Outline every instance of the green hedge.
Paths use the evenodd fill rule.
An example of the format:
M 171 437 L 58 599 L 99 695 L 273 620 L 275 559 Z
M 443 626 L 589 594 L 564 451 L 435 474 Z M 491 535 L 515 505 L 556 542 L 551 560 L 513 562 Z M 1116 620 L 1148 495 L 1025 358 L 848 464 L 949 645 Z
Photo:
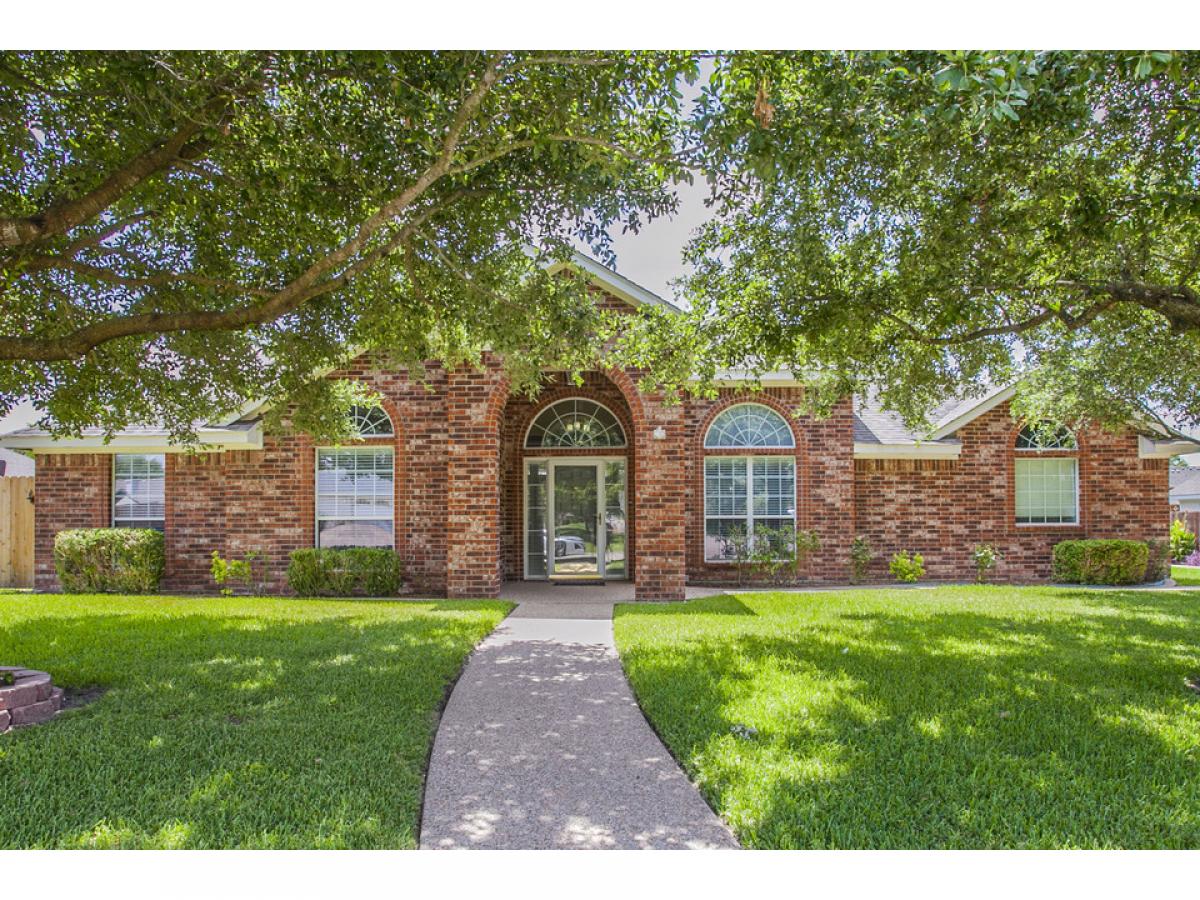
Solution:
M 112 528 L 66 530 L 56 533 L 54 545 L 54 563 L 62 590 L 68 593 L 95 593 L 99 592 L 142 593 L 157 591 L 163 574 L 165 555 L 163 533 L 150 529 Z
M 371 548 L 317 549 L 311 548 L 292 551 L 286 577 L 290 587 L 298 596 L 392 596 L 398 593 L 402 580 L 402 563 L 397 553 L 392 549 Z
M 1069 540 L 1056 544 L 1053 551 L 1053 573 L 1056 581 L 1070 583 L 1117 585 L 1139 583 L 1146 577 L 1150 550 L 1144 542 L 1129 540 Z

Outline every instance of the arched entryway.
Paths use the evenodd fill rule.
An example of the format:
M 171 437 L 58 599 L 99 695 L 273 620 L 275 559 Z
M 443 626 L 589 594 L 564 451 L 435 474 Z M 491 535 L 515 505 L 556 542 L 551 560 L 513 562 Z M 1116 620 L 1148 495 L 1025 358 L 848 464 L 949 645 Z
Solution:
M 518 396 L 508 399 L 503 416 L 501 455 L 502 501 L 502 549 L 505 577 L 511 580 L 615 581 L 634 577 L 633 420 L 621 389 L 601 373 L 587 373 L 581 386 L 557 377 L 533 400 Z

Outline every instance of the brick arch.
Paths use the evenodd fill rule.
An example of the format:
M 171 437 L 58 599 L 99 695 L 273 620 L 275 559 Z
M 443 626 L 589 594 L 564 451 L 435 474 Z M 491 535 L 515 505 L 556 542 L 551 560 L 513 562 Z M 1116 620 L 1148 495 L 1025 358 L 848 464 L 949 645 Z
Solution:
M 518 394 L 507 395 L 501 426 L 501 464 L 500 468 L 501 548 L 505 577 L 518 580 L 524 578 L 524 474 L 526 458 L 585 456 L 617 456 L 626 458 L 627 498 L 627 576 L 635 577 L 637 562 L 637 478 L 636 467 L 639 417 L 643 419 L 639 397 L 630 402 L 628 391 L 636 389 L 627 377 L 621 384 L 612 371 L 590 370 L 584 374 L 584 384 L 578 385 L 560 380 L 543 387 L 534 399 Z M 625 432 L 625 446 L 617 448 L 526 448 L 525 441 L 531 423 L 551 404 L 570 398 L 588 399 L 601 404 L 612 412 Z

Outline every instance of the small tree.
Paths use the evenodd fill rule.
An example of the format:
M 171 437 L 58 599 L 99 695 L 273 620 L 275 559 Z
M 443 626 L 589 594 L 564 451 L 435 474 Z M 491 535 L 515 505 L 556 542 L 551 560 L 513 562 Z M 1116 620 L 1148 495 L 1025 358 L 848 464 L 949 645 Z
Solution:
M 998 560 L 1003 556 L 994 546 L 984 543 L 975 546 L 972 555 L 976 568 L 976 577 L 977 583 L 986 583 L 992 570 L 996 567 Z
M 850 550 L 851 568 L 851 579 L 853 583 L 860 583 L 865 580 L 870 563 L 873 558 L 873 553 L 868 539 L 862 535 L 858 535 L 852 541 Z
M 1187 529 L 1185 522 L 1179 519 L 1174 519 L 1171 524 L 1169 541 L 1172 560 L 1179 562 L 1183 560 L 1196 550 L 1196 534 Z

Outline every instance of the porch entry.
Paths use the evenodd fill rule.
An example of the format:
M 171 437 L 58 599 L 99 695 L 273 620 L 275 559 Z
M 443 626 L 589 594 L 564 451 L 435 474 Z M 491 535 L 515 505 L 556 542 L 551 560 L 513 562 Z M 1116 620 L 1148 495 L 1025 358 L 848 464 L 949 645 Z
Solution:
M 626 459 L 622 457 L 565 457 L 533 460 L 526 459 L 525 552 L 525 578 L 560 581 L 600 581 L 628 578 L 626 551 L 627 521 Z

